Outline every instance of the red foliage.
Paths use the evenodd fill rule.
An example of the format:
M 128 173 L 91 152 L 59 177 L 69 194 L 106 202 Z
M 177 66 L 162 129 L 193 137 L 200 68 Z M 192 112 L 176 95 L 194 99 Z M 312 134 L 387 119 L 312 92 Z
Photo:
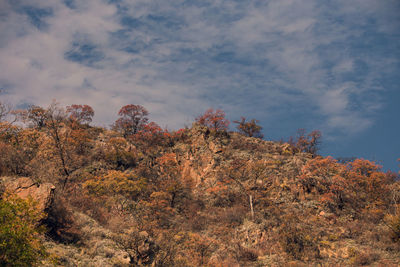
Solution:
M 143 106 L 130 104 L 121 108 L 118 114 L 121 118 L 118 119 L 115 123 L 114 128 L 122 131 L 125 137 L 129 135 L 134 134 L 143 129 L 143 126 L 147 124 L 148 119 L 147 117 L 149 113 Z
M 159 125 L 154 122 L 149 122 L 151 123 L 145 124 L 143 125 L 141 130 L 137 132 L 136 136 L 135 134 L 136 139 L 147 142 L 147 143 L 152 144 L 161 144 L 164 136 L 164 133 L 162 129 Z
M 196 118 L 196 122 L 200 124 L 208 127 L 213 130 L 218 131 L 226 131 L 228 128 L 229 124 L 229 120 L 225 118 L 225 112 L 219 109 L 215 110 L 215 111 L 211 108 L 210 108 L 202 115 Z

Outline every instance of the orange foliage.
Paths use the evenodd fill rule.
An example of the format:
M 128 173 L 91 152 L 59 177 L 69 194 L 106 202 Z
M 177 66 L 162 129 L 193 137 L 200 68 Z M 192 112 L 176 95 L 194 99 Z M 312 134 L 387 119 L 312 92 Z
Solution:
M 319 195 L 322 202 L 335 206 L 342 209 L 346 203 L 352 204 L 353 207 L 361 207 L 359 208 L 378 206 L 383 204 L 384 195 L 388 192 L 386 184 L 389 182 L 389 176 L 380 171 L 380 166 L 368 160 L 358 159 L 348 164 L 347 166 L 339 163 L 334 159 L 330 157 L 324 158 L 319 157 L 309 161 L 303 168 L 299 177 L 305 191 L 309 193 L 315 193 Z

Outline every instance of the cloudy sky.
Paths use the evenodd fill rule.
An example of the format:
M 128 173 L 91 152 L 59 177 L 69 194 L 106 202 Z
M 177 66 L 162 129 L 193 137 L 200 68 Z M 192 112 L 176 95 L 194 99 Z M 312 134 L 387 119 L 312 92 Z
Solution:
M 274 1 L 218 0 L 0 0 L 0 98 L 21 109 L 31 104 L 47 107 L 54 98 L 63 105 L 76 104 L 90 104 L 95 110 L 95 125 L 108 126 L 113 122 L 120 107 L 131 103 L 144 105 L 151 113 L 150 118 L 162 126 L 172 129 L 191 124 L 195 117 L 210 107 L 223 109 L 231 120 L 243 117 L 260 119 L 266 139 L 278 140 L 295 134 L 298 128 L 319 129 L 323 132 L 322 154 L 337 157 L 362 157 L 380 162 L 387 169 L 398 170 L 396 159 L 400 157 L 400 87 L 400 0 L 279 0 Z

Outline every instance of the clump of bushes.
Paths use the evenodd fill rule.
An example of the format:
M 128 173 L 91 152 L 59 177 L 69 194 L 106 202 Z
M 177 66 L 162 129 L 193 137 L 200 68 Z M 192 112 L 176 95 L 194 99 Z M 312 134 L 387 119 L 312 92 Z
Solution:
M 386 223 L 386 224 L 389 228 L 391 233 L 391 237 L 393 241 L 400 243 L 400 214 L 395 214 L 397 215 L 387 215 L 385 219 Z
M 44 229 L 38 225 L 38 221 L 43 218 L 43 214 L 35 209 L 35 204 L 31 201 L 12 197 L 5 199 L 0 199 L 0 266 L 37 266 L 41 260 L 45 258 L 47 254 L 39 238 Z
M 320 252 L 318 246 L 318 240 L 312 236 L 311 232 L 304 228 L 299 226 L 291 222 L 281 228 L 279 242 L 283 250 L 289 255 L 293 258 L 297 260 L 309 260 L 313 259 L 320 258 Z

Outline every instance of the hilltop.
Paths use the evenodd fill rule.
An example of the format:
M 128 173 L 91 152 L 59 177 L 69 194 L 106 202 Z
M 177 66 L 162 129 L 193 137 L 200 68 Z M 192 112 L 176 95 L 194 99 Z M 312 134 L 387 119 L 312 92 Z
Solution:
M 8 224 L 21 224 L 28 234 L 23 240 L 32 253 L 16 260 L 0 255 L 0 262 L 14 266 L 44 265 L 79 266 L 305 266 L 313 265 L 332 266 L 356 265 L 395 266 L 400 265 L 400 216 L 399 211 L 400 185 L 395 174 L 382 172 L 379 166 L 367 160 L 359 159 L 341 163 L 330 157 L 322 157 L 317 154 L 318 133 L 303 134 L 287 143 L 262 140 L 256 120 L 238 122 L 240 132 L 230 132 L 223 113 L 208 111 L 190 127 L 176 131 L 166 131 L 147 119 L 147 111 L 128 107 L 120 112 L 120 118 L 111 129 L 89 126 L 94 111 L 83 106 L 67 109 L 67 113 L 55 105 L 45 109 L 36 106 L 20 114 L 28 126 L 22 127 L 2 121 L 0 141 L 0 169 L 2 192 L 0 212 L 8 218 L 0 224 L 0 234 L 12 240 L 13 236 Z M 19 255 L 20 247 L 0 246 L 3 255 Z M 15 194 L 24 199 L 29 193 L 35 199 L 26 201 L 16 198 Z

